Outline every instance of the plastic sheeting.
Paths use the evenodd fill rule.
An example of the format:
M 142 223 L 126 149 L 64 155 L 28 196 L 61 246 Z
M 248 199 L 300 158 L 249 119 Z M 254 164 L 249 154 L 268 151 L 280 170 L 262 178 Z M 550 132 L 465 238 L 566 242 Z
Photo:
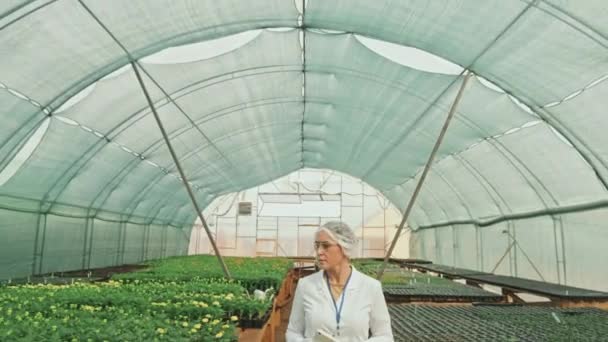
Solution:
M 0 204 L 4 233 L 32 247 L 11 260 L 23 274 L 92 265 L 134 261 L 185 252 L 194 213 L 129 62 L 131 58 L 138 61 L 146 85 L 202 207 L 220 195 L 256 186 L 304 167 L 335 169 L 361 179 L 383 192 L 399 208 L 405 207 L 463 77 L 433 73 L 398 64 L 367 48 L 358 40 L 358 35 L 422 49 L 460 65 L 503 89 L 504 93 L 488 88 L 480 78 L 470 82 L 408 224 L 425 238 L 413 239 L 413 256 L 426 255 L 434 238 L 436 245 L 473 244 L 469 237 L 475 235 L 480 255 L 487 256 L 492 244 L 480 236 L 506 227 L 525 242 L 552 234 L 549 222 L 563 216 L 560 243 L 542 242 L 539 248 L 565 257 L 550 258 L 543 252 L 535 257 L 559 283 L 576 277 L 567 275 L 583 242 L 594 245 L 607 242 L 589 220 L 570 220 L 571 215 L 604 212 L 607 201 L 608 174 L 605 129 L 608 34 L 605 17 L 608 10 L 604 1 L 456 1 L 452 2 L 308 0 L 303 15 L 292 1 L 157 1 L 56 1 L 8 1 L 0 5 L 0 180 Z M 141 59 L 171 46 L 211 40 L 250 30 L 261 30 L 250 42 L 216 57 L 177 63 L 157 63 Z M 488 259 L 471 261 L 470 253 L 447 248 L 434 254 L 438 262 L 465 262 L 467 267 L 488 268 Z M 49 124 L 36 148 L 22 165 L 14 164 L 17 155 L 42 124 Z M 91 229 L 90 221 L 103 221 L 109 228 L 105 233 Z M 517 260 L 508 269 L 532 276 Z M 66 106 L 66 102 L 84 90 L 81 101 Z M 597 235 L 597 239 L 571 237 L 579 228 L 583 236 Z M 542 233 L 529 233 L 525 226 L 539 226 Z M 24 236 L 15 237 L 14 225 L 22 226 Z M 447 227 L 457 227 L 452 234 L 443 233 Z M 111 258 L 116 233 L 116 257 Z

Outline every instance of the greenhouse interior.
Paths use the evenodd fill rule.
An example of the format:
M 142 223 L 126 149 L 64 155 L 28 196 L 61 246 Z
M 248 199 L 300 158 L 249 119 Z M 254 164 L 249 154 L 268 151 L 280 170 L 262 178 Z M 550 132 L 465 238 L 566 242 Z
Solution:
M 364 338 L 339 337 L 340 312 L 329 288 L 326 312 L 336 312 L 337 336 L 302 336 L 301 341 L 608 341 L 608 134 L 608 3 L 603 0 L 456 0 L 452 1 L 380 0 L 197 0 L 7 0 L 0 2 L 0 244 L 0 341 L 296 341 L 286 333 L 303 286 L 317 274 L 331 278 L 318 253 L 330 251 L 317 240 L 329 222 L 343 222 L 357 239 L 350 250 L 337 238 L 341 259 L 385 296 L 372 305 L 387 308 L 391 337 L 378 337 L 372 327 Z M 346 298 L 345 311 L 366 297 Z

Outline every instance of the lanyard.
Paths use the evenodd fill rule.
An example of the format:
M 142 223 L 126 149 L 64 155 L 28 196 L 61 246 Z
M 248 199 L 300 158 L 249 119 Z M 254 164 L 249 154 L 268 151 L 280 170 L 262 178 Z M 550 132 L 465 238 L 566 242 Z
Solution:
M 334 307 L 336 311 L 336 328 L 338 336 L 340 335 L 339 330 L 339 325 L 341 318 L 341 312 L 343 307 L 346 290 L 347 287 L 351 278 L 353 272 L 351 268 L 351 271 L 348 278 L 342 291 L 340 302 L 340 306 L 338 307 L 336 302 L 331 291 L 331 288 L 329 282 L 329 278 L 327 275 L 326 278 L 327 285 L 329 292 L 330 296 L 332 300 Z

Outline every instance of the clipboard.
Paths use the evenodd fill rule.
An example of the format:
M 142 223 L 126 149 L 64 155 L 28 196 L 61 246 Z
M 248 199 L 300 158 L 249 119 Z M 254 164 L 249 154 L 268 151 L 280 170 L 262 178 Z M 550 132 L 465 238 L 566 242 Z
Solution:
M 338 340 L 337 340 L 329 334 L 322 330 L 317 330 L 317 331 L 312 341 L 315 342 L 338 342 Z

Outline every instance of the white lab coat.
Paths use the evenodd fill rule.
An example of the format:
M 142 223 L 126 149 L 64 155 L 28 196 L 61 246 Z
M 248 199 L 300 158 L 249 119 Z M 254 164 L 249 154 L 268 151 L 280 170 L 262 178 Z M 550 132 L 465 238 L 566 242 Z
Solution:
M 366 275 L 359 272 L 353 267 L 350 281 L 346 289 L 340 324 L 340 336 L 334 336 L 339 341 L 352 342 L 356 341 L 393 342 L 390 318 L 380 282 Z M 317 330 L 321 329 L 332 335 L 336 335 L 336 311 L 322 270 L 299 280 L 293 302 L 286 338 L 287 342 L 312 342 Z M 368 338 L 370 328 L 372 337 Z M 336 303 L 339 307 L 340 297 Z

